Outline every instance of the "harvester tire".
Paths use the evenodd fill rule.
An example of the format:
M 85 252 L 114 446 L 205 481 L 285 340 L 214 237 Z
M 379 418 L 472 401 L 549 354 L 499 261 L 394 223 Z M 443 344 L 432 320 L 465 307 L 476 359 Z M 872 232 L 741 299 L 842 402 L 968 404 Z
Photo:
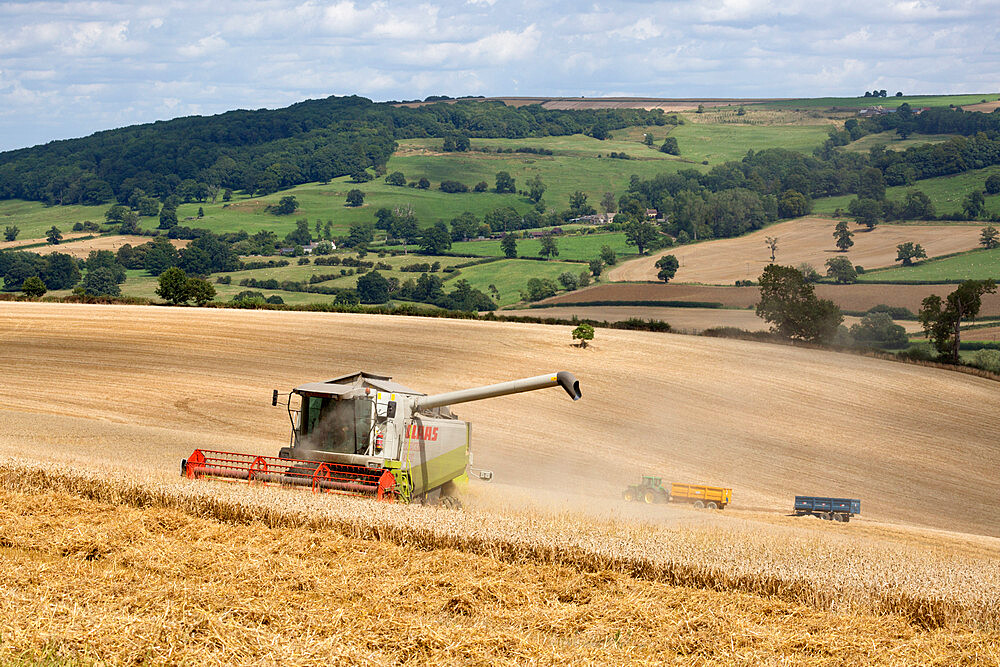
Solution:
M 693 507 L 700 509 L 704 508 L 705 504 L 700 500 L 696 500 L 693 504 Z
M 462 508 L 462 504 L 459 498 L 452 496 L 443 496 L 440 500 L 441 506 L 447 509 L 452 509 L 457 510 Z
M 718 509 L 718 505 L 714 502 L 708 502 L 706 506 L 708 509 L 712 510 L 716 510 Z
M 632 488 L 627 488 L 623 493 L 623 498 L 627 501 L 631 502 L 636 500 L 636 491 Z
M 647 490 L 643 495 L 643 498 L 646 504 L 654 504 L 659 501 L 656 492 L 651 490 Z

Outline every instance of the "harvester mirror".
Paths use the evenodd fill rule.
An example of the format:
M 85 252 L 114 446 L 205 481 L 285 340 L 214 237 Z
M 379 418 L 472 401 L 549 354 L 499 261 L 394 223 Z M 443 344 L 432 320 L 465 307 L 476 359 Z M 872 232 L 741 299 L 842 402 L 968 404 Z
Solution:
M 493 477 L 493 472 L 488 470 L 483 470 L 478 472 L 479 479 L 486 481 L 491 481 Z
M 272 396 L 272 406 L 276 406 L 277 405 L 278 395 L 278 390 L 274 388 Z
M 397 402 L 395 401 L 388 401 L 386 411 L 387 418 L 391 419 L 395 418 L 396 414 Z

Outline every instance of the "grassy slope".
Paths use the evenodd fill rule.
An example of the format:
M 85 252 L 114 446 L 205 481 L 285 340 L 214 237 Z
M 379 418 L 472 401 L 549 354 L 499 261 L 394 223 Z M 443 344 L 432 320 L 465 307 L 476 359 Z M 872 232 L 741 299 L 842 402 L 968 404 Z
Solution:
M 954 136 L 945 134 L 914 134 L 903 140 L 893 131 L 879 133 L 869 134 L 849 144 L 843 148 L 849 151 L 867 153 L 876 145 L 883 145 L 890 150 L 901 151 L 911 147 L 931 143 L 941 143 Z
M 624 232 L 556 237 L 556 242 L 559 252 L 558 259 L 563 260 L 589 261 L 599 256 L 601 247 L 608 244 L 620 258 L 635 253 L 635 247 L 626 245 Z M 504 256 L 499 240 L 453 242 L 452 251 L 456 253 L 495 257 Z M 517 239 L 517 252 L 519 257 L 538 257 L 541 243 L 538 239 Z
M 993 174 L 1000 174 L 1000 164 L 955 175 L 937 177 L 918 181 L 911 186 L 895 186 L 886 189 L 886 198 L 892 200 L 903 200 L 908 190 L 916 189 L 925 193 L 933 202 L 938 216 L 960 212 L 964 197 L 974 191 L 982 191 L 986 178 Z M 838 208 L 845 210 L 855 195 L 845 195 L 814 200 L 813 213 L 832 213 Z M 991 215 L 1000 214 L 1000 195 L 987 195 L 985 197 L 986 212 Z
M 530 278 L 550 279 L 555 281 L 560 274 L 568 271 L 575 276 L 588 268 L 583 264 L 566 262 L 523 260 L 514 259 L 495 262 L 464 268 L 458 278 L 467 280 L 473 288 L 479 289 L 493 298 L 488 288 L 493 284 L 501 294 L 497 305 L 504 306 L 521 301 L 520 290 L 524 288 Z M 452 289 L 449 282 L 445 290 Z
M 866 273 L 858 277 L 860 282 L 935 281 L 976 279 L 980 280 L 989 278 L 996 279 L 1000 274 L 1000 249 L 978 250 L 942 259 L 922 262 L 910 267 L 900 267 Z

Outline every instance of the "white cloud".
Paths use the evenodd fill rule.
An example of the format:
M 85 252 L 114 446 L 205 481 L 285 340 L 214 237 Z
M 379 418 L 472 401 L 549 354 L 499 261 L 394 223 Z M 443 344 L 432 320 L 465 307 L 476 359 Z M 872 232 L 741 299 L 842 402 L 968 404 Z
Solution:
M 918 92 L 986 91 L 1000 80 L 999 0 L 888 0 L 843 0 L 837 4 L 787 0 L 673 0 L 666 2 L 547 0 L 219 0 L 209 3 L 181 0 L 141 3 L 134 0 L 0 1 L 0 150 L 54 138 L 86 134 L 98 129 L 188 114 L 285 105 L 303 99 L 357 93 L 380 99 L 409 99 L 434 94 L 605 95 L 624 90 L 639 96 L 816 96 L 854 94 L 872 87 Z
M 228 46 L 227 42 L 219 36 L 219 32 L 206 36 L 193 43 L 178 48 L 178 53 L 187 58 L 200 58 L 210 53 L 220 51 Z

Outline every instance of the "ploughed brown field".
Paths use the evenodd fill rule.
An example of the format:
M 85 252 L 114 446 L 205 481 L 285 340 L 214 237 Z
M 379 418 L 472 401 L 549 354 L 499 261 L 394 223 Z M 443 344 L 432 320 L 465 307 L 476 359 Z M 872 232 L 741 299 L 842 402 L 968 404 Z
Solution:
M 684 332 L 700 332 L 710 328 L 721 327 L 733 327 L 749 331 L 765 331 L 771 328 L 769 324 L 757 316 L 753 310 L 741 310 L 722 308 L 697 308 L 641 306 L 579 306 L 567 305 L 513 312 L 504 310 L 503 315 L 517 317 L 521 312 L 526 316 L 569 320 L 573 317 L 597 321 L 616 322 L 632 319 L 657 320 L 668 322 L 674 330 Z M 897 322 L 909 332 L 921 332 L 922 328 L 917 321 L 902 320 Z M 845 316 L 843 324 L 849 328 L 862 319 L 856 316 Z
M 662 255 L 673 254 L 681 265 L 672 281 L 680 283 L 731 284 L 738 280 L 756 280 L 771 261 L 769 247 L 765 242 L 765 237 L 776 237 L 778 241 L 774 262 L 784 265 L 797 266 L 802 263 L 808 263 L 821 273 L 825 273 L 827 259 L 843 256 L 866 269 L 880 268 L 896 264 L 897 245 L 909 241 L 921 244 L 929 258 L 978 248 L 982 225 L 957 223 L 946 225 L 879 225 L 873 231 L 851 223 L 854 245 L 845 253 L 838 252 L 833 234 L 837 221 L 829 218 L 807 217 L 776 224 L 737 238 L 723 239 L 665 249 L 618 265 L 608 271 L 607 276 L 610 281 L 656 281 L 658 270 L 654 264 Z
M 1000 643 L 1000 520 L 994 510 L 1000 482 L 995 434 L 1000 426 L 1000 394 L 994 381 L 941 370 L 813 350 L 670 334 L 601 330 L 588 350 L 572 347 L 568 327 L 340 314 L 2 302 L 0 306 L 0 458 L 0 544 L 7 594 L 0 606 L 6 660 L 204 662 L 546 663 L 621 662 L 869 664 L 894 662 L 997 663 Z M 475 465 L 496 471 L 496 485 L 471 484 L 463 511 L 387 505 L 363 500 L 179 479 L 179 461 L 197 446 L 271 454 L 288 440 L 288 415 L 270 405 L 270 392 L 358 369 L 378 371 L 429 394 L 563 369 L 577 373 L 585 396 L 574 404 L 557 388 L 464 405 L 455 410 L 473 423 Z M 733 487 L 734 505 L 722 512 L 625 504 L 619 493 L 643 473 Z M 863 515 L 848 525 L 786 516 L 796 492 L 862 498 Z
M 760 299 L 759 287 L 714 286 L 706 285 L 613 283 L 593 286 L 577 291 L 560 295 L 538 302 L 545 306 L 562 306 L 572 304 L 596 304 L 609 305 L 609 302 L 676 301 L 720 303 L 727 307 L 746 308 L 754 306 Z M 916 314 L 924 297 L 934 294 L 944 297 L 955 289 L 956 285 L 918 285 L 856 284 L 845 285 L 817 284 L 814 291 L 818 297 L 831 300 L 843 310 L 863 312 L 879 304 L 906 307 Z M 1000 316 L 1000 294 L 988 294 L 983 297 L 980 318 Z

